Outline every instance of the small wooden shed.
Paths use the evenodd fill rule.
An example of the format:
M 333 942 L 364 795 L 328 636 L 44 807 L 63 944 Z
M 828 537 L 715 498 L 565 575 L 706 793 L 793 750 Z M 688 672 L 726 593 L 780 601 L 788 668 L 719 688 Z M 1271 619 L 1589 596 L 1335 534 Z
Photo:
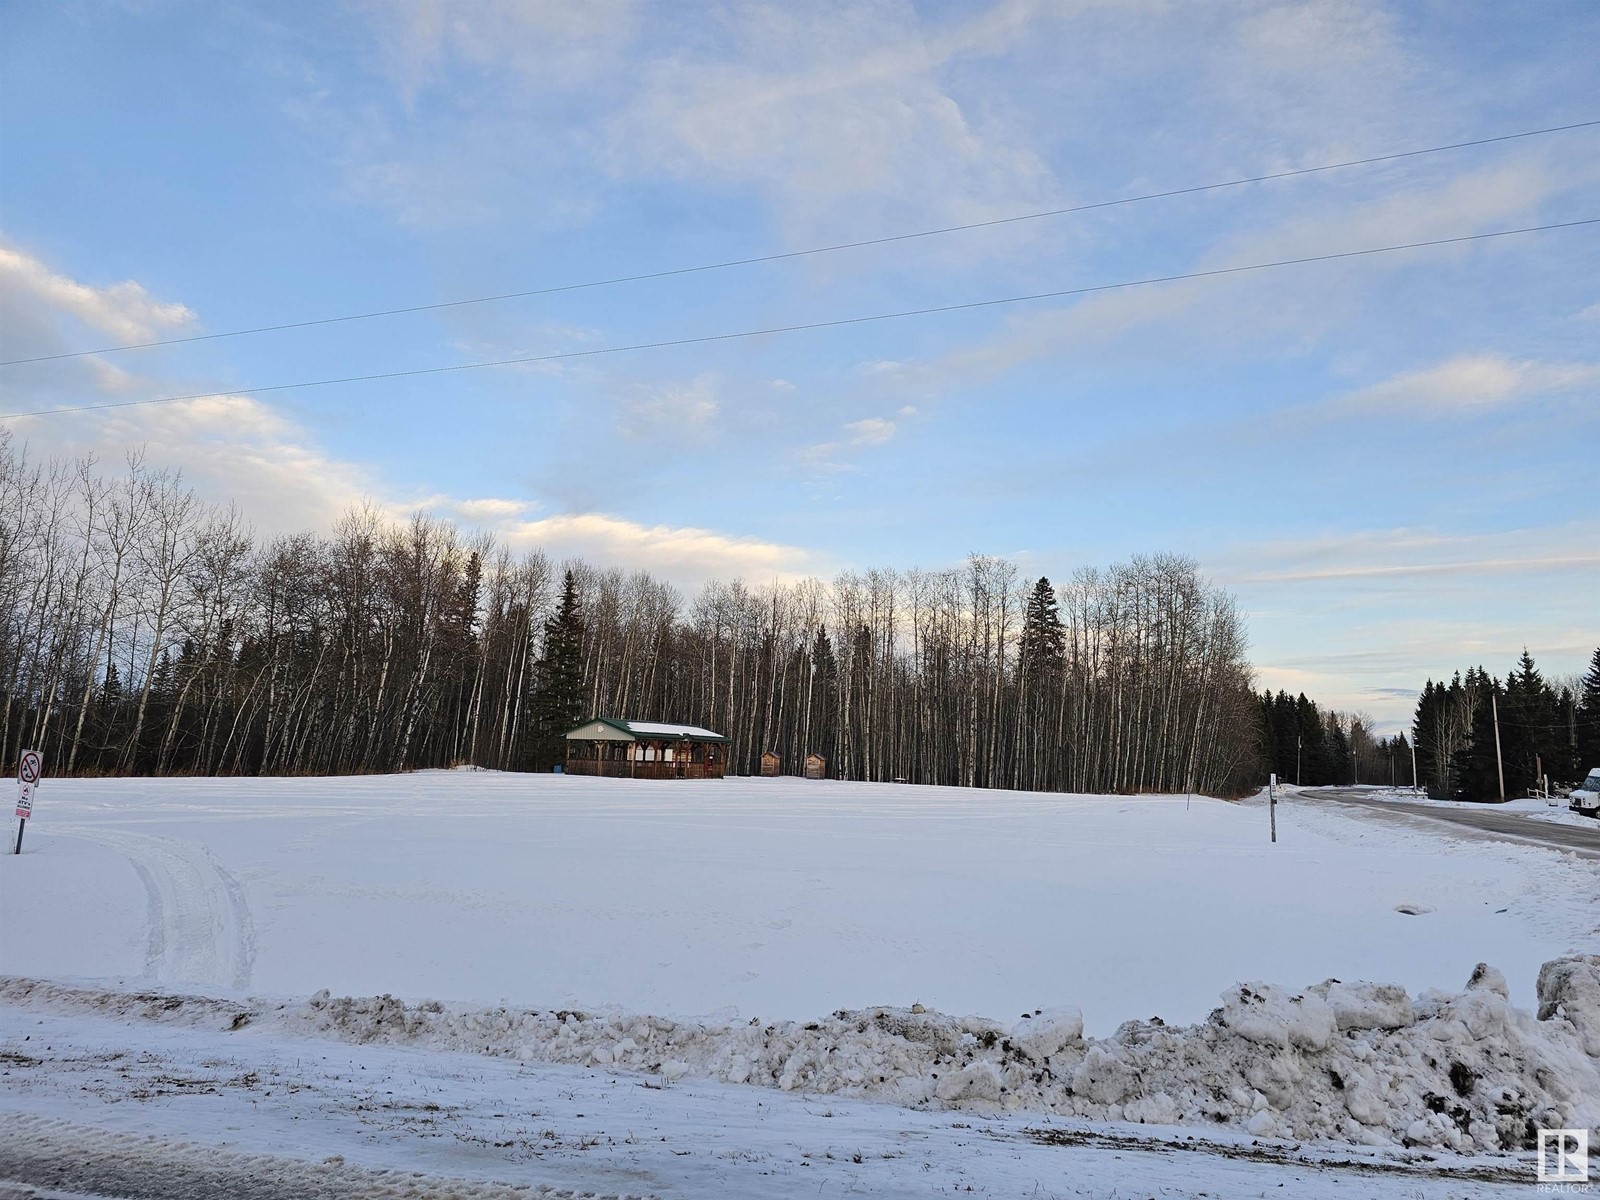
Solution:
M 760 757 L 760 776 L 765 777 L 777 777 L 781 770 L 781 758 L 776 752 L 766 751 Z
M 619 778 L 674 779 L 724 778 L 727 737 L 701 727 L 596 717 L 567 732 L 566 774 Z
M 804 778 L 809 779 L 819 780 L 827 778 L 827 760 L 821 755 L 813 753 L 807 755 L 804 761 Z

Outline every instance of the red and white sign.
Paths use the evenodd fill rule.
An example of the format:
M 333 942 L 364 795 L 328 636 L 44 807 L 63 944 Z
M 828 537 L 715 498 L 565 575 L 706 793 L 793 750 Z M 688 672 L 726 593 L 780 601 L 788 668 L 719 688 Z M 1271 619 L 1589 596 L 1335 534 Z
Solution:
M 19 793 L 15 814 L 19 818 L 27 819 L 32 816 L 33 795 L 42 775 L 42 754 L 35 750 L 23 750 L 19 759 L 18 772 Z

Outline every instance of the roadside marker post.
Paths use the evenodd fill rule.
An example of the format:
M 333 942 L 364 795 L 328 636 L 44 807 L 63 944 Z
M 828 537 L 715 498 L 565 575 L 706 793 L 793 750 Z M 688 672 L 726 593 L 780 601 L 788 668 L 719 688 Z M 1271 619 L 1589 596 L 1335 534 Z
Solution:
M 1271 833 L 1271 842 L 1275 844 L 1276 840 L 1275 797 L 1276 774 L 1272 772 L 1269 776 L 1269 813 Z
M 18 770 L 18 798 L 14 814 L 18 819 L 18 828 L 14 854 L 20 855 L 26 823 L 32 814 L 33 798 L 42 776 L 42 754 L 34 750 L 23 750 L 19 759 Z

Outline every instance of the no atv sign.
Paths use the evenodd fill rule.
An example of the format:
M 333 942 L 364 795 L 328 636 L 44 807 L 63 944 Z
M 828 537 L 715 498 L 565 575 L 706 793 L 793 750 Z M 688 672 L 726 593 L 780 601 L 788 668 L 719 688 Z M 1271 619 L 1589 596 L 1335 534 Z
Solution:
M 42 775 L 42 755 L 36 750 L 24 750 L 20 756 L 18 768 L 18 798 L 14 814 L 19 818 L 18 833 L 15 853 L 20 854 L 23 832 L 26 821 L 32 814 L 33 797 Z

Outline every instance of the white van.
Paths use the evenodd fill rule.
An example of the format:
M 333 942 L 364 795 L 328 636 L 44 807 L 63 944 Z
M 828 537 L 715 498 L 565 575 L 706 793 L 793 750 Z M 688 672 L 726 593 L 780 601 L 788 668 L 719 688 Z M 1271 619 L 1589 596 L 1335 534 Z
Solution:
M 1569 807 L 1572 811 L 1589 816 L 1600 816 L 1600 766 L 1590 770 L 1585 781 L 1570 793 Z

